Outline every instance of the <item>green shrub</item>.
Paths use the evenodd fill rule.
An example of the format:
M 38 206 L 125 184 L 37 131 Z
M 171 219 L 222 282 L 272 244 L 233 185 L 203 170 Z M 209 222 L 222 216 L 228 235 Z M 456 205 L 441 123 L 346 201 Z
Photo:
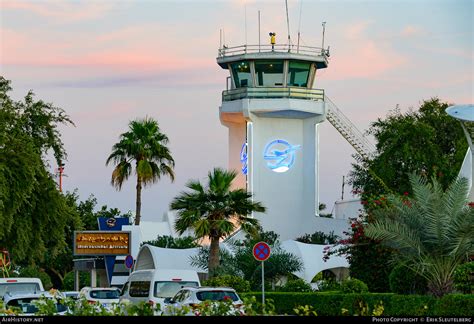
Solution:
M 41 269 L 35 266 L 29 266 L 24 268 L 20 269 L 18 276 L 19 277 L 26 277 L 39 278 L 42 282 L 44 289 L 47 290 L 51 289 L 53 286 L 51 278 L 48 274 Z
M 471 261 L 460 265 L 456 269 L 454 275 L 454 287 L 459 291 L 466 294 L 474 294 L 474 262 Z
M 436 304 L 437 314 L 435 315 L 448 316 L 474 316 L 474 295 L 470 294 L 469 295 L 459 294 L 449 294 L 451 295 L 446 295 L 439 299 L 437 305 Z
M 299 316 L 317 316 L 317 313 L 312 306 L 304 305 L 306 306 L 299 306 L 294 309 L 294 313 Z
M 389 283 L 391 292 L 399 294 L 424 294 L 427 290 L 427 282 L 425 278 L 408 268 L 403 265 L 396 265 L 392 270 L 389 276 Z
M 62 290 L 65 291 L 70 291 L 74 290 L 74 271 L 71 271 L 66 274 L 63 281 L 63 285 Z M 91 285 L 90 280 L 90 275 L 88 272 L 80 271 L 79 274 L 80 282 L 79 286 L 80 288 Z
M 334 279 L 324 279 L 317 282 L 318 286 L 318 288 L 317 290 L 322 292 L 325 291 L 340 291 L 341 289 L 341 284 Z
M 459 316 L 472 316 L 474 307 L 474 295 L 448 295 L 438 298 L 428 295 L 398 295 L 391 293 L 363 293 L 359 294 L 355 293 L 348 294 L 329 292 L 295 293 L 287 292 L 265 292 L 265 298 L 273 300 L 276 314 L 294 314 L 294 309 L 302 305 L 310 307 L 320 316 L 338 316 L 342 315 L 342 308 L 347 310 L 346 315 L 352 315 L 366 313 L 372 313 L 383 305 L 383 316 L 442 316 L 446 315 Z M 261 300 L 261 293 L 257 292 L 240 294 L 242 298 L 248 298 L 255 295 L 256 300 Z
M 361 293 L 368 292 L 368 288 L 366 284 L 362 281 L 358 279 L 354 278 L 350 279 L 347 279 L 342 282 L 341 287 L 341 291 L 344 293 Z
M 203 286 L 214 286 L 218 287 L 221 286 L 234 288 L 237 292 L 246 292 L 250 291 L 250 282 L 240 277 L 228 275 L 222 275 L 224 276 L 219 276 L 206 280 L 203 282 Z
M 280 291 L 291 292 L 311 292 L 313 291 L 311 285 L 306 282 L 305 280 L 299 278 L 297 279 L 287 281 L 287 283 L 279 289 Z
M 334 244 L 340 239 L 336 234 L 335 236 L 334 231 L 332 231 L 328 234 L 325 233 L 321 231 L 316 231 L 315 233 L 311 234 L 306 234 L 300 237 L 296 238 L 296 241 L 309 244 L 317 244 L 321 245 L 328 244 Z
M 185 249 L 190 248 L 199 247 L 200 245 L 196 243 L 196 239 L 194 237 L 188 236 L 179 237 L 175 238 L 171 236 L 167 235 L 162 236 L 158 235 L 156 239 L 148 241 L 142 242 L 140 246 L 147 244 L 159 247 L 167 248 L 180 249 Z

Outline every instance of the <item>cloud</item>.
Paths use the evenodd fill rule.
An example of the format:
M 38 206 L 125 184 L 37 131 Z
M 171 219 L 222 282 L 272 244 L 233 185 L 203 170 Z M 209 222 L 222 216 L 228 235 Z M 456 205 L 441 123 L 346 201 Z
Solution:
M 187 38 L 183 35 L 177 35 L 172 26 L 154 23 L 122 28 L 97 34 L 84 32 L 80 32 L 72 34 L 65 31 L 58 30 L 47 33 L 39 29 L 26 32 L 15 31 L 4 28 L 0 28 L 2 59 L 3 65 L 52 66 L 65 66 L 81 68 L 85 66 L 110 68 L 117 71 L 132 70 L 148 71 L 152 70 L 169 71 L 201 68 L 213 65 L 214 49 L 218 38 L 217 33 L 200 37 L 193 37 L 184 44 L 180 41 Z M 177 33 L 185 33 L 185 27 Z M 189 55 L 191 50 L 194 55 Z
M 360 21 L 344 27 L 342 33 L 343 37 L 339 40 L 339 44 L 334 44 L 336 49 L 332 54 L 327 71 L 322 70 L 319 73 L 329 80 L 342 80 L 352 78 L 379 78 L 388 72 L 398 68 L 407 62 L 406 57 L 395 51 L 390 42 L 378 40 L 376 36 L 372 34 L 368 27 L 376 23 L 371 20 L 369 21 Z
M 368 26 L 369 26 L 374 23 L 371 19 L 370 21 L 361 21 L 350 25 L 345 28 L 344 33 L 343 33 L 346 38 L 350 40 L 357 40 L 365 36 L 366 31 Z
M 424 34 L 424 32 L 421 28 L 414 26 L 410 25 L 406 25 L 402 30 L 401 33 L 400 33 L 402 37 L 409 37 L 420 36 Z
M 191 68 L 179 71 L 175 70 L 171 71 L 158 71 L 150 73 L 114 73 L 113 75 L 105 76 L 104 75 L 83 77 L 76 77 L 72 79 L 64 78 L 46 84 L 53 87 L 76 88 L 92 88 L 135 87 L 152 86 L 161 88 L 176 87 L 204 87 L 218 85 L 222 85 L 224 79 L 217 69 L 217 66 L 213 66 L 206 69 L 198 68 Z
M 13 10 L 26 11 L 42 17 L 53 19 L 59 22 L 74 22 L 95 19 L 103 17 L 108 12 L 117 4 L 112 1 L 97 1 L 75 2 L 56 0 L 46 0 L 34 2 L 28 1 L 17 0 L 15 1 L 2 1 L 2 10 Z

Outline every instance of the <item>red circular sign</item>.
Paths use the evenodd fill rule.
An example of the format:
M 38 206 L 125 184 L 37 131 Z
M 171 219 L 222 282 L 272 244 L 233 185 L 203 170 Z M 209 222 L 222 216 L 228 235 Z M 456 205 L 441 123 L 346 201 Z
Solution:
M 267 243 L 263 242 L 258 242 L 260 243 L 255 244 L 253 248 L 253 254 L 256 260 L 260 261 L 264 261 L 268 259 L 270 257 L 271 251 L 270 247 Z

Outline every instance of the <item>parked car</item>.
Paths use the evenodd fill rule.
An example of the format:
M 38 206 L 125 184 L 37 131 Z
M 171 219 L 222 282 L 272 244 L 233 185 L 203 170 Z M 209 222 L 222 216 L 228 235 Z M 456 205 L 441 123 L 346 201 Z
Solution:
M 16 278 L 0 278 L 0 298 L 3 298 L 6 293 L 14 294 L 18 294 L 23 293 L 23 294 L 30 293 L 34 293 L 44 291 L 44 288 L 42 282 L 39 278 L 25 278 L 20 277 Z
M 39 291 L 35 293 L 18 293 L 14 294 L 8 293 L 4 295 L 4 303 L 6 308 L 15 308 L 19 309 L 21 315 L 26 315 L 33 316 L 38 312 L 38 308 L 37 303 L 43 298 L 50 299 L 56 301 L 56 311 L 55 315 L 65 315 L 68 311 L 67 306 L 60 302 L 58 302 L 57 294 L 56 296 L 47 291 Z
M 127 281 L 124 285 L 120 297 L 120 301 L 127 300 L 132 303 L 147 302 L 156 305 L 160 305 L 160 309 L 163 309 L 165 298 L 171 298 L 184 286 L 192 286 L 196 287 L 200 286 L 200 283 L 198 275 L 196 271 L 189 270 L 169 269 L 155 269 L 151 270 L 140 270 L 132 272 Z
M 114 304 L 119 304 L 120 289 L 116 288 L 91 287 L 90 287 L 85 287 L 80 290 L 79 295 L 79 299 L 84 298 L 91 304 L 99 304 L 103 305 L 107 309 L 111 309 Z
M 223 301 L 227 299 L 232 301 L 234 309 L 229 310 L 229 315 L 243 315 L 244 313 L 243 302 L 235 290 L 235 289 L 227 287 L 184 287 L 179 290 L 173 298 L 168 298 L 165 300 L 166 306 L 164 312 L 165 315 L 170 315 L 175 313 L 177 309 L 189 309 L 187 315 L 197 315 L 199 303 L 200 304 L 205 301 Z
M 74 300 L 77 300 L 79 297 L 80 292 L 78 291 L 64 291 L 66 292 L 62 292 L 63 296 L 66 298 L 70 298 Z

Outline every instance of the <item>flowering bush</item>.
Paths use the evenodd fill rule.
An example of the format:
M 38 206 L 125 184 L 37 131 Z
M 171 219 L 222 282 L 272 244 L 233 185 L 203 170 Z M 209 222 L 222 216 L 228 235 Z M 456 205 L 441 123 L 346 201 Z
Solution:
M 372 195 L 364 192 L 363 197 L 366 199 L 361 202 L 364 206 L 364 211 L 361 211 L 360 217 L 350 219 L 350 230 L 343 233 L 345 237 L 332 246 L 327 246 L 324 251 L 323 261 L 327 261 L 331 255 L 341 255 L 346 257 L 350 266 L 350 276 L 361 280 L 367 284 L 370 291 L 377 292 L 385 292 L 390 291 L 388 278 L 393 266 L 386 263 L 391 257 L 392 250 L 383 246 L 378 242 L 367 237 L 364 232 L 366 224 L 374 221 L 373 211 L 390 207 L 387 197 L 384 195 Z M 403 195 L 408 203 L 408 197 L 409 193 L 405 192 Z M 385 259 L 385 263 L 380 261 Z

